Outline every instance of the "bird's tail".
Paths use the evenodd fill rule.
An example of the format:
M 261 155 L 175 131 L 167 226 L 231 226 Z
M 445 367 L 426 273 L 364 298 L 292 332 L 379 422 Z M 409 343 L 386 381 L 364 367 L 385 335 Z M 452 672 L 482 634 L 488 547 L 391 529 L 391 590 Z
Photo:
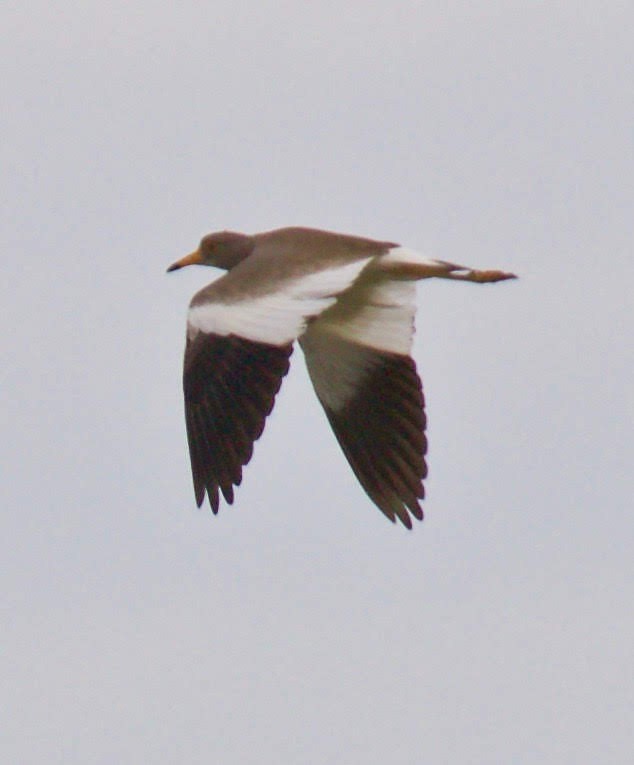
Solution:
M 381 270 L 388 271 L 392 277 L 408 280 L 416 280 L 435 277 L 446 279 L 466 281 L 477 283 L 488 283 L 517 278 L 515 274 L 505 272 L 498 270 L 479 270 L 449 262 L 429 258 L 413 250 L 403 247 L 392 247 L 379 261 Z

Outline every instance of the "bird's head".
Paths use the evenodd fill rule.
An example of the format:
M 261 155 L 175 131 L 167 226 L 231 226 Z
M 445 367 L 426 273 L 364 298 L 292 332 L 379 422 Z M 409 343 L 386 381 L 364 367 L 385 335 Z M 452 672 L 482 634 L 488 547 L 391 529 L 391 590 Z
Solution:
M 202 238 L 197 249 L 185 256 L 168 267 L 167 272 L 175 271 L 185 266 L 196 264 L 216 267 L 228 270 L 232 268 L 249 255 L 254 247 L 253 237 L 243 234 L 227 231 L 210 233 Z

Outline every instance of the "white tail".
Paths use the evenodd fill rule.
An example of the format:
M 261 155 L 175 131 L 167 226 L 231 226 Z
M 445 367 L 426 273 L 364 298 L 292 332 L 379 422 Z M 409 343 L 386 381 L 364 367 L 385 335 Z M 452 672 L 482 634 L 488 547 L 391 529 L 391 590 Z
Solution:
M 447 279 L 469 281 L 477 283 L 495 282 L 504 280 L 518 278 L 513 274 L 495 270 L 478 270 L 448 262 L 429 258 L 411 249 L 399 246 L 391 248 L 384 256 L 377 260 L 378 267 L 394 278 L 410 280 L 416 280 L 435 277 Z

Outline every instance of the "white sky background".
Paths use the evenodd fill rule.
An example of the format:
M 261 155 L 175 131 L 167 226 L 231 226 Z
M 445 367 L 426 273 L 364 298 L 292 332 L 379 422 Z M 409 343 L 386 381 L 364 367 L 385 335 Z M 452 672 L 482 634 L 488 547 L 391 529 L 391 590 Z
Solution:
M 232 2 L 206 3 L 3 3 L 0 18 L 2 42 L 2 342 L 0 347 L 2 519 L 1 760 L 18 763 L 365 763 L 630 763 L 634 755 L 632 498 L 634 146 L 632 36 L 634 6 L 624 2 L 319 2 Z M 190 479 L 180 386 L 185 310 L 191 294 L 215 275 L 198 268 L 167 276 L 164 269 L 214 228 L 256 231 L 294 223 L 396 240 L 443 259 L 516 271 L 522 280 L 490 287 L 429 282 L 420 286 L 416 355 L 428 402 L 430 450 L 425 522 L 410 533 L 388 523 L 358 487 L 309 388 L 300 351 L 232 509 L 196 511 Z

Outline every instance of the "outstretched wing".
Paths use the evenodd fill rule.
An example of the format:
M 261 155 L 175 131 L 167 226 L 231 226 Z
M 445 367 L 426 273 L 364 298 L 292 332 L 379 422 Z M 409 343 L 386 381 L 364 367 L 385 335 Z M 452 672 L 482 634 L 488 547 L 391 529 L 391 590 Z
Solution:
M 249 462 L 253 452 L 253 445 L 263 432 L 266 418 L 273 409 L 275 397 L 288 370 L 292 344 L 277 346 L 254 342 L 241 337 L 199 333 L 187 342 L 183 381 L 187 432 L 196 502 L 201 507 L 206 491 L 213 512 L 217 513 L 219 506 L 219 488 L 228 504 L 233 502 L 233 486 L 241 483 L 243 466 Z
M 409 356 L 413 333 L 415 285 L 404 281 L 390 281 L 374 274 L 363 276 L 332 308 L 322 314 L 308 329 L 300 341 L 315 390 L 342 449 L 359 481 L 371 499 L 390 520 L 398 518 L 406 527 L 411 528 L 410 514 L 420 520 L 424 517 L 419 501 L 424 497 L 423 481 L 427 472 L 424 456 L 426 452 L 424 397 L 415 363 Z
M 254 443 L 261 434 L 284 377 L 288 371 L 293 342 L 305 329 L 309 321 L 334 304 L 339 293 L 351 285 L 367 263 L 366 258 L 294 279 L 280 278 L 267 284 L 257 283 L 242 277 L 239 266 L 194 296 L 189 310 L 183 381 L 187 432 L 196 502 L 200 507 L 207 493 L 214 514 L 219 510 L 219 491 L 228 503 L 233 503 L 233 488 L 242 481 L 242 469 L 251 459 Z

